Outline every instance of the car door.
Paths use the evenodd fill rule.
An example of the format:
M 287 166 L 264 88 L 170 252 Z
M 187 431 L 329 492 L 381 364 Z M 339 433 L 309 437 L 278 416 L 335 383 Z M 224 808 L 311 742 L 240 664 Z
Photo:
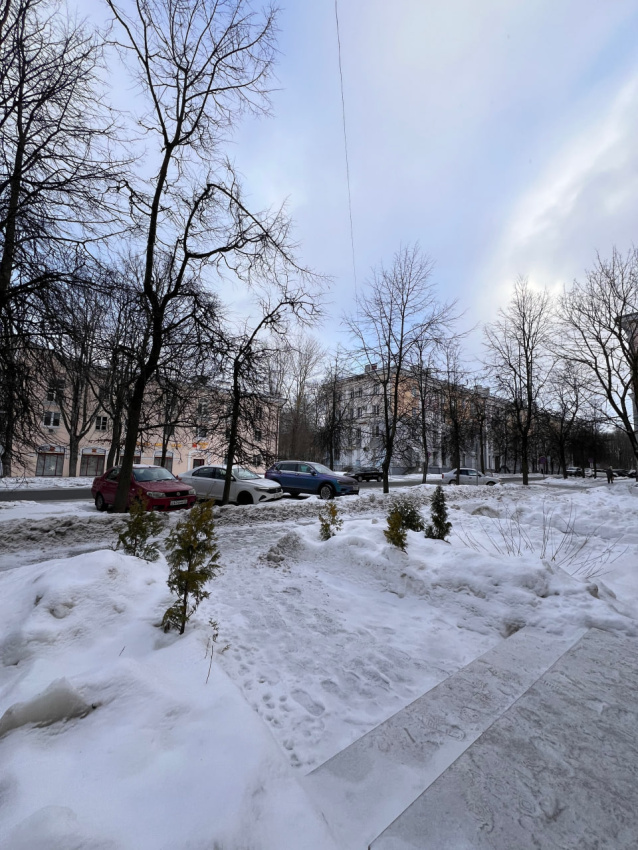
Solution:
M 294 492 L 299 488 L 298 473 L 298 463 L 289 461 L 279 463 L 278 468 L 277 479 L 281 485 L 283 490 Z
M 114 503 L 116 491 L 118 487 L 120 467 L 116 467 L 111 470 L 103 481 L 101 489 L 101 492 L 105 502 L 110 505 Z
M 477 470 L 471 469 L 466 470 L 468 477 L 468 483 L 472 485 L 478 485 L 479 481 L 479 476 Z
M 310 464 L 300 463 L 298 464 L 297 481 L 297 487 L 302 491 L 308 493 L 314 493 L 318 492 L 320 481 L 320 477 L 314 468 Z
M 190 477 L 187 482 L 194 488 L 198 496 L 204 498 L 211 498 L 211 492 L 214 473 L 214 469 L 210 467 L 201 467 L 192 472 Z
M 462 485 L 467 485 L 473 483 L 470 478 L 469 474 L 470 470 L 463 468 L 459 469 L 459 483 Z

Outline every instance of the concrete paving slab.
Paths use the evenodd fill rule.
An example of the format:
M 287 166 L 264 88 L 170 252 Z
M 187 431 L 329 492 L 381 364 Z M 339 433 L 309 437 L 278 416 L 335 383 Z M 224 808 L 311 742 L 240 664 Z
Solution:
M 371 850 L 559 850 L 637 850 L 638 838 L 638 640 L 591 629 L 506 711 L 370 846 Z
M 403 811 L 445 770 L 559 658 L 579 640 L 585 630 L 574 630 L 567 638 L 524 628 L 422 696 L 309 774 L 305 781 L 308 791 L 317 802 L 340 845 L 345 848 L 364 848 Z M 365 824 L 365 834 L 361 835 L 361 824 Z

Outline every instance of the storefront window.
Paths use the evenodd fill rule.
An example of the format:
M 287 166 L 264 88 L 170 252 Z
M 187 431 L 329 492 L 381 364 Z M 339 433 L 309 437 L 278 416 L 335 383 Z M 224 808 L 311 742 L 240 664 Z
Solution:
M 102 475 L 104 471 L 105 456 L 102 454 L 83 454 L 81 458 L 80 471 L 80 477 L 96 477 Z
M 37 456 L 36 476 L 47 477 L 55 477 L 63 475 L 64 457 L 64 453 L 49 453 L 39 452 Z

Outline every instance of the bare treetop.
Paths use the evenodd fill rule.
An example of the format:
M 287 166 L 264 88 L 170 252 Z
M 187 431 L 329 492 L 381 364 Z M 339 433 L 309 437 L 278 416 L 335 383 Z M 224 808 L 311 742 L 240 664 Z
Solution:
M 276 10 L 273 6 L 258 14 L 247 0 L 135 0 L 133 12 L 128 13 L 117 0 L 105 0 L 125 33 L 115 44 L 133 59 L 136 79 L 142 90 L 150 94 L 151 106 L 141 124 L 148 133 L 160 133 L 163 147 L 182 147 L 200 155 L 207 161 L 220 142 L 223 134 L 235 126 L 238 114 L 245 110 L 255 113 L 267 112 L 270 106 L 268 85 L 275 56 Z

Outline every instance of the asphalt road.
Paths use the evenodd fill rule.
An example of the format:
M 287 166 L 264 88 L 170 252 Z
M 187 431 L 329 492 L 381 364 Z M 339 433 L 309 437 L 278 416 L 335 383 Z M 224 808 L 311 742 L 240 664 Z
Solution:
M 39 502 L 56 501 L 77 501 L 87 499 L 92 499 L 91 488 L 78 487 L 76 488 L 61 488 L 39 489 L 24 488 L 16 489 L 6 489 L 0 488 L 0 501 L 22 501 L 26 500 Z

